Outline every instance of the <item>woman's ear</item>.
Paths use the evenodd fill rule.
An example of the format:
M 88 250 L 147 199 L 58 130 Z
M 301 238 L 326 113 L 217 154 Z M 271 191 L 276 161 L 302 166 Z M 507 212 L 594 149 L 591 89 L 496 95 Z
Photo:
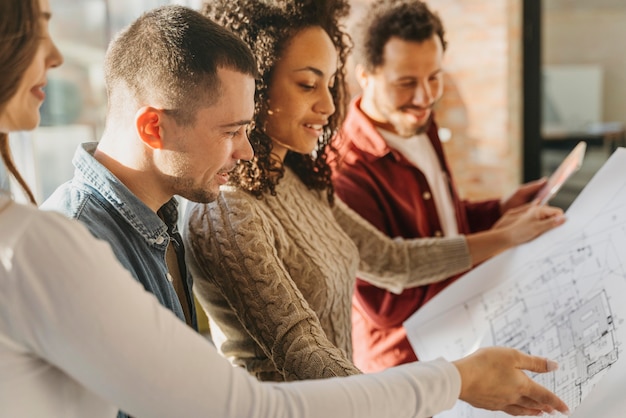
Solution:
M 165 115 L 162 109 L 158 109 L 150 106 L 144 106 L 137 111 L 135 118 L 135 123 L 137 134 L 146 145 L 154 149 L 159 149 L 163 148 L 163 120 Z

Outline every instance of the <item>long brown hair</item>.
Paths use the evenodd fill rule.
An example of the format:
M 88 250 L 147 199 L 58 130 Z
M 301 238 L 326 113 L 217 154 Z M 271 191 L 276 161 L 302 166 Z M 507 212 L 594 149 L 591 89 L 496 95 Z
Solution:
M 0 5 L 0 113 L 4 111 L 8 102 L 16 92 L 23 75 L 35 56 L 39 43 L 40 22 L 39 24 L 40 10 L 38 0 L 3 0 Z M 7 133 L 1 132 L 0 137 L 0 155 L 5 166 L 25 191 L 32 203 L 36 203 L 34 195 L 18 171 L 12 159 Z

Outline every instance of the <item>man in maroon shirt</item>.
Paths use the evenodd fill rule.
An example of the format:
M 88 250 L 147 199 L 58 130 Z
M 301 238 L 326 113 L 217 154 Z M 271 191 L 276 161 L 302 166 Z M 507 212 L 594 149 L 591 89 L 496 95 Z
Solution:
M 361 27 L 362 35 L 357 42 L 357 78 L 363 90 L 362 96 L 351 103 L 345 122 L 335 144 L 341 157 L 335 171 L 335 188 L 338 196 L 362 216 L 388 236 L 409 238 L 466 235 L 469 248 L 490 255 L 516 244 L 509 239 L 476 233 L 490 229 L 505 211 L 528 202 L 544 184 L 544 180 L 523 185 L 508 199 L 470 203 L 459 198 L 440 142 L 432 108 L 443 92 L 442 58 L 446 46 L 442 21 L 419 0 L 378 0 L 372 4 Z M 355 364 L 365 372 L 374 372 L 399 364 L 416 360 L 402 325 L 403 321 L 457 277 L 453 277 L 441 282 L 405 290 L 400 294 L 391 293 L 358 279 L 353 300 L 353 347 Z

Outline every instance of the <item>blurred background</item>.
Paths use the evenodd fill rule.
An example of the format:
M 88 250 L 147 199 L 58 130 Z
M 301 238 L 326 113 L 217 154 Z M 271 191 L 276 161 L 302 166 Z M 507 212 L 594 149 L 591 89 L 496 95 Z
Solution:
M 446 150 L 463 197 L 475 199 L 505 195 L 513 191 L 518 184 L 551 173 L 567 153 L 582 139 L 588 142 L 587 154 L 582 168 L 552 201 L 565 209 L 616 147 L 624 144 L 624 126 L 626 122 L 626 55 L 618 45 L 626 38 L 626 0 L 432 0 L 427 2 L 441 17 L 447 32 L 449 46 L 444 59 L 445 93 L 436 110 Z M 73 176 L 71 159 L 78 143 L 98 140 L 103 128 L 106 103 L 102 72 L 103 56 L 110 38 L 146 10 L 172 2 L 199 9 L 202 0 L 177 1 L 155 0 L 52 0 L 51 32 L 65 58 L 64 66 L 50 72 L 46 101 L 42 108 L 42 125 L 36 131 L 12 136 L 12 147 L 16 161 L 41 203 L 60 184 Z M 345 26 L 351 31 L 369 0 L 352 0 L 352 13 Z M 0 187 L 9 187 L 8 177 L 0 170 Z M 358 94 L 358 86 L 351 81 L 351 93 Z M 12 187 L 19 200 L 19 188 Z

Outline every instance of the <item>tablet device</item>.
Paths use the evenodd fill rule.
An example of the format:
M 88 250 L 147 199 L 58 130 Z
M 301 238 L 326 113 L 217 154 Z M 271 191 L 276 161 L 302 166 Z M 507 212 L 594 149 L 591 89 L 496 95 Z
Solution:
M 559 191 L 562 186 L 572 174 L 579 170 L 582 164 L 586 149 L 586 142 L 580 141 L 570 153 L 569 153 L 556 170 L 549 178 L 546 184 L 536 195 L 535 199 L 538 200 L 540 205 L 544 205 Z

